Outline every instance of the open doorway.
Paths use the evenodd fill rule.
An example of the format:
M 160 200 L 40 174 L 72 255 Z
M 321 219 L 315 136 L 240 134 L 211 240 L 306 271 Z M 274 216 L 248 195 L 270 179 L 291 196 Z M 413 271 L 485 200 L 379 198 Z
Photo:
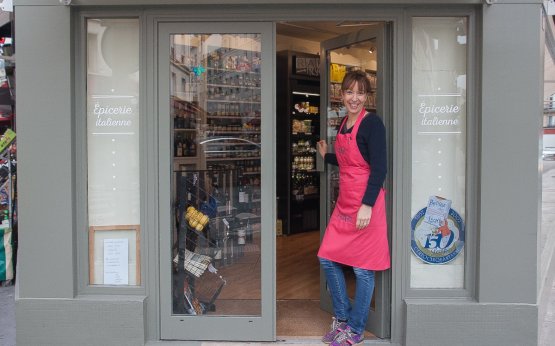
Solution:
M 333 144 L 336 129 L 344 115 L 339 92 L 339 85 L 344 74 L 351 69 L 365 70 L 374 88 L 378 77 L 377 50 L 379 43 L 375 40 L 358 40 L 366 30 L 381 24 L 377 22 L 323 21 L 319 22 L 277 22 L 277 93 L 276 98 L 278 143 L 277 166 L 278 224 L 277 255 L 277 337 L 318 339 L 328 331 L 332 316 L 328 302 L 322 302 L 322 284 L 317 256 L 322 231 L 325 227 L 319 220 L 327 220 L 337 195 L 337 172 L 316 167 L 316 152 L 314 148 L 317 140 L 327 138 L 329 144 Z M 379 96 L 375 89 L 368 99 L 366 110 L 379 113 Z M 351 270 L 346 270 L 349 297 L 354 297 L 354 277 Z M 367 331 L 366 340 L 377 337 Z M 319 64 L 326 60 L 326 66 L 322 69 Z M 341 47 L 330 51 L 325 47 Z M 326 54 L 326 59 L 319 58 L 322 53 Z

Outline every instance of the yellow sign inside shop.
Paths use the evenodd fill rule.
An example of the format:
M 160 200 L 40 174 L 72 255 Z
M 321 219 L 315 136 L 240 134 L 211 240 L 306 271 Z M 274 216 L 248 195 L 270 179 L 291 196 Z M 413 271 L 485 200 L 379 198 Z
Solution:
M 333 63 L 330 66 L 330 81 L 333 82 L 337 83 L 341 83 L 346 73 L 346 66 Z

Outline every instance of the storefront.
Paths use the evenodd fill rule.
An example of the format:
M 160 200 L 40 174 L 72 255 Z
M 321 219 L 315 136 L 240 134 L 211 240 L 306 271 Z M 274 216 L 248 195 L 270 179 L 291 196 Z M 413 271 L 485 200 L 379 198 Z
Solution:
M 175 340 L 198 345 L 204 340 L 231 341 L 318 340 L 318 330 L 301 333 L 322 314 L 322 327 L 331 317 L 326 284 L 318 269 L 315 251 L 335 201 L 337 172 L 318 160 L 312 148 L 319 137 L 333 142 L 343 111 L 337 100 L 337 83 L 348 69 L 365 70 L 373 88 L 366 108 L 379 114 L 386 126 L 388 146 L 387 209 L 393 269 L 378 274 L 367 331 L 367 344 L 418 345 L 530 345 L 537 344 L 540 284 L 538 257 L 539 232 L 540 134 L 545 16 L 542 1 L 203 1 L 98 1 L 18 0 L 15 4 L 18 58 L 19 244 L 16 311 L 18 345 L 140 345 Z M 276 238 L 277 228 L 286 235 Z

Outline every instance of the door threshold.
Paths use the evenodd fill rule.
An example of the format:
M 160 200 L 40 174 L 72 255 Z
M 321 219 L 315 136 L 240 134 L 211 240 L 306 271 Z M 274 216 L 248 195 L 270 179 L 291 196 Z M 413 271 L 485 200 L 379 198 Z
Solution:
M 272 344 L 272 343 L 284 345 L 323 345 L 323 342 L 321 341 L 321 337 L 297 336 L 289 336 L 283 337 L 278 336 L 275 342 L 261 343 L 261 345 L 268 344 Z M 391 341 L 387 339 L 384 340 L 376 338 L 376 339 L 365 339 L 363 345 L 392 345 Z
M 304 336 L 278 336 L 275 341 L 260 342 L 254 341 L 243 341 L 239 342 L 235 341 L 172 341 L 168 340 L 152 341 L 147 342 L 145 346 L 159 346 L 163 345 L 182 346 L 240 346 L 244 345 L 257 346 L 262 346 L 274 344 L 279 345 L 294 345 L 298 346 L 323 345 L 320 337 L 316 338 Z M 397 346 L 398 344 L 391 343 L 391 340 L 384 340 L 375 338 L 377 339 L 368 339 L 364 341 L 363 345 L 393 345 Z
M 282 337 L 278 336 L 276 339 L 275 343 L 277 344 L 284 345 L 323 345 L 323 344 L 320 338 L 303 336 L 292 336 Z

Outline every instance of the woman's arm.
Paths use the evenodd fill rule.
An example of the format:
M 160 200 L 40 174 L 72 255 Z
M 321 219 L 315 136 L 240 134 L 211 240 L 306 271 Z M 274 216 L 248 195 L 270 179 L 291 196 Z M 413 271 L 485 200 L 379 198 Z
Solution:
M 362 203 L 357 213 L 356 227 L 360 230 L 366 228 L 370 222 L 372 215 L 372 208 L 383 185 L 387 169 L 387 160 L 385 134 L 385 128 L 380 118 L 375 115 L 368 115 L 369 119 L 364 119 L 357 135 L 357 144 L 361 153 L 365 152 L 366 155 L 363 155 L 371 167 L 371 171 L 365 193 L 362 199 Z M 359 136 L 362 136 L 361 141 L 359 141 Z M 361 144 L 366 147 L 360 148 Z
M 365 131 L 361 134 L 365 137 L 366 149 L 368 153 L 368 161 L 371 168 L 371 172 L 366 190 L 362 200 L 362 203 L 369 206 L 373 206 L 383 185 L 387 171 L 387 161 L 386 142 L 385 127 L 380 118 L 376 115 L 369 115 L 370 119 L 364 119 L 368 122 L 364 128 Z
M 338 166 L 338 164 L 337 157 L 335 153 L 326 153 L 324 159 L 325 163 L 330 164 L 337 166 Z
M 332 164 L 337 166 L 338 164 L 337 158 L 335 153 L 329 153 L 327 152 L 328 148 L 327 142 L 325 140 L 321 140 L 317 142 L 317 149 L 319 153 L 324 160 L 325 163 Z

